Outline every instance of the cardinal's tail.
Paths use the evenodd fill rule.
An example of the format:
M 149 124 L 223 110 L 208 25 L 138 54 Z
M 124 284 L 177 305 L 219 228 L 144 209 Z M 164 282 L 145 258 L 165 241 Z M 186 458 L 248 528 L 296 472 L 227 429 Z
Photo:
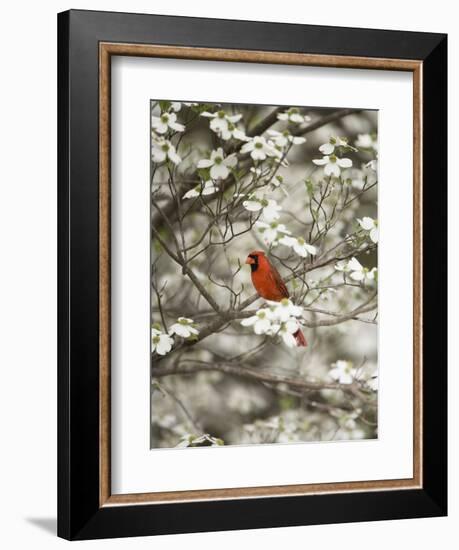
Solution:
M 307 342 L 305 337 L 302 331 L 299 328 L 294 334 L 295 339 L 298 347 L 305 347 L 307 346 Z

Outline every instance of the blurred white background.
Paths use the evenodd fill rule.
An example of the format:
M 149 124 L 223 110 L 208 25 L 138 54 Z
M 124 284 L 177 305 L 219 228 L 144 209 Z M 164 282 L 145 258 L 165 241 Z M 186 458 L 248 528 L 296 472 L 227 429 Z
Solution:
M 75 6 L 63 1 L 51 0 L 45 4 L 28 1 L 4 6 L 0 23 L 2 51 L 2 71 L 0 131 L 2 166 L 0 211 L 2 264 L 0 273 L 1 351 L 2 382 L 0 386 L 0 407 L 2 430 L 0 523 L 2 527 L 0 538 L 3 547 L 10 549 L 28 547 L 48 549 L 64 546 L 65 542 L 55 537 L 56 498 L 56 131 L 56 12 L 71 8 L 107 10 L 342 26 L 390 28 L 418 31 L 449 32 L 450 98 L 458 97 L 458 48 L 459 32 L 451 11 L 451 2 L 440 0 L 434 4 L 423 0 L 414 4 L 386 0 L 371 4 L 364 0 L 349 3 L 333 0 L 326 3 L 300 3 L 293 0 L 266 3 L 235 0 L 230 2 L 170 0 L 166 3 L 80 0 Z M 265 548 L 284 546 L 326 547 L 386 549 L 390 545 L 402 546 L 405 542 L 418 550 L 436 547 L 449 548 L 458 534 L 459 494 L 457 467 L 459 402 L 453 392 L 459 381 L 455 365 L 458 360 L 457 320 L 458 294 L 456 285 L 451 285 L 450 413 L 450 517 L 437 519 L 248 531 L 90 542 L 85 545 L 95 548 L 147 548 L 154 544 L 160 549 L 193 548 L 229 548 L 261 545 Z M 457 267 L 459 221 L 451 215 L 450 232 L 451 272 Z M 458 200 L 458 187 L 450 186 L 450 212 Z M 457 123 L 457 102 L 452 100 L 449 107 L 449 119 Z M 450 183 L 459 179 L 457 164 L 450 163 Z M 458 139 L 455 131 L 450 140 L 450 152 L 459 150 Z

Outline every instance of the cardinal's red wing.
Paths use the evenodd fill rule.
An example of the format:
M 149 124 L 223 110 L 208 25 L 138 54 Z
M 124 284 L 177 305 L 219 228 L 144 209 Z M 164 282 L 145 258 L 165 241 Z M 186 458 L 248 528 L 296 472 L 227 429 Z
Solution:
M 283 298 L 288 298 L 289 296 L 289 292 L 281 276 L 277 270 L 273 265 L 270 265 L 270 267 L 269 276 L 275 286 L 279 291 Z

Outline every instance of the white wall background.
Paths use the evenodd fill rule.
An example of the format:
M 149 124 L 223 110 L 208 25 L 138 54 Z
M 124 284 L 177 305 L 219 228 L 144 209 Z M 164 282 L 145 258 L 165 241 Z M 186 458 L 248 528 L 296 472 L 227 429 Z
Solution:
M 0 21 L 1 60 L 0 73 L 0 360 L 1 369 L 0 390 L 0 543 L 9 550 L 31 547 L 37 550 L 63 547 L 67 543 L 55 537 L 56 495 L 56 125 L 56 13 L 70 8 L 107 10 L 342 26 L 372 27 L 449 33 L 450 104 L 449 108 L 451 157 L 450 182 L 458 182 L 459 174 L 455 160 L 459 146 L 456 129 L 458 121 L 459 31 L 452 11 L 453 3 L 447 0 L 408 2 L 381 0 L 377 2 L 330 0 L 324 3 L 291 0 L 255 2 L 244 0 L 214 1 L 169 0 L 165 3 L 142 1 L 80 1 L 73 5 L 61 0 L 51 0 L 45 3 L 22 2 L 5 4 Z M 459 507 L 458 465 L 459 459 L 459 401 L 456 396 L 458 351 L 457 325 L 458 294 L 453 271 L 457 266 L 459 223 L 457 214 L 458 186 L 450 184 L 450 191 L 450 340 L 450 518 L 291 528 L 120 540 L 87 542 L 87 548 L 137 548 L 178 549 L 186 545 L 191 549 L 261 546 L 266 549 L 282 547 L 380 549 L 407 544 L 419 550 L 435 547 L 452 548 L 458 537 Z

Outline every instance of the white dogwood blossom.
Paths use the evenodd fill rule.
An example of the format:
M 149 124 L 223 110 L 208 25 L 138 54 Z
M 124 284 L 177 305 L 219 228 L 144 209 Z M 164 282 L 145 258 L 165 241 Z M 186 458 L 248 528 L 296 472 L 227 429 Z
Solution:
M 302 307 L 294 305 L 292 301 L 288 298 L 283 298 L 280 302 L 268 301 L 267 302 L 273 310 L 274 318 L 282 322 L 286 322 L 292 318 L 301 317 L 303 312 Z
M 374 375 L 369 377 L 364 380 L 366 385 L 373 391 L 375 392 L 378 391 L 378 376 L 376 375 Z
M 272 322 L 274 319 L 271 309 L 267 308 L 261 308 L 252 316 L 242 320 L 240 325 L 247 327 L 252 326 L 254 331 L 257 335 L 263 334 L 267 334 L 271 331 L 272 327 Z
M 277 204 L 277 201 L 273 199 L 260 198 L 253 194 L 252 194 L 242 203 L 244 208 L 249 211 L 253 212 L 262 211 L 262 216 L 264 221 L 268 223 L 272 222 L 280 218 L 280 214 L 281 206 Z
M 335 136 L 331 136 L 328 142 L 323 144 L 319 147 L 319 151 L 324 155 L 330 155 L 334 153 L 336 147 L 346 147 L 351 149 L 356 150 L 355 148 L 350 146 L 347 138 Z
M 237 159 L 235 154 L 232 154 L 226 157 L 221 147 L 212 151 L 209 159 L 202 159 L 198 161 L 197 168 L 210 168 L 210 175 L 212 179 L 226 179 L 230 172 L 230 168 L 234 167 L 237 163 Z
M 167 334 L 162 332 L 158 329 L 153 326 L 151 330 L 152 346 L 152 351 L 158 354 L 163 356 L 167 354 L 171 349 L 174 342 L 173 338 Z
M 357 369 L 354 368 L 352 361 L 339 360 L 332 364 L 332 368 L 329 372 L 329 376 L 341 384 L 350 384 L 352 383 L 357 372 Z
M 241 153 L 245 154 L 249 153 L 253 160 L 259 161 L 263 161 L 268 157 L 281 157 L 281 152 L 275 148 L 274 144 L 268 141 L 262 136 L 256 136 L 251 139 L 241 147 Z
M 375 171 L 373 172 L 377 172 L 378 168 L 378 160 L 376 159 L 374 159 L 370 161 L 365 165 L 366 168 Z
M 210 123 L 210 128 L 220 137 L 224 140 L 228 140 L 232 137 L 239 140 L 244 141 L 248 139 L 244 132 L 235 125 L 242 118 L 242 114 L 230 115 L 224 111 L 221 110 L 215 113 L 205 112 L 201 113 L 201 116 L 212 119 Z
M 284 344 L 288 347 L 292 348 L 297 346 L 296 340 L 294 335 L 299 329 L 299 325 L 296 319 L 291 319 L 281 324 L 280 328 L 278 333 L 282 339 Z
M 198 335 L 199 333 L 198 329 L 195 328 L 193 319 L 183 317 L 179 317 L 176 322 L 170 327 L 169 334 L 175 334 L 184 338 L 188 338 L 194 335 Z
M 373 282 L 375 278 L 377 272 L 376 268 L 369 269 L 361 265 L 359 261 L 354 257 L 348 262 L 347 267 L 350 273 L 350 277 L 354 280 L 360 282 Z
M 357 139 L 354 143 L 356 147 L 363 149 L 372 149 L 376 151 L 378 150 L 378 144 L 377 139 L 376 137 L 369 134 L 358 134 Z
M 264 334 L 272 337 L 279 336 L 287 347 L 296 347 L 295 333 L 300 329 L 299 317 L 301 318 L 303 311 L 301 307 L 294 305 L 287 297 L 279 302 L 267 301 L 268 307 L 261 308 L 252 316 L 242 320 L 241 325 L 247 327 L 253 327 L 255 334 L 260 335 Z
M 308 116 L 301 115 L 297 108 L 292 107 L 288 110 L 284 112 L 277 115 L 278 120 L 282 121 L 286 121 L 298 124 L 311 122 L 311 118 Z
M 378 243 L 378 236 L 379 238 L 377 220 L 373 219 L 369 217 L 364 217 L 361 219 L 357 219 L 359 224 L 364 231 L 368 232 L 370 238 L 373 243 Z
M 313 163 L 319 166 L 324 166 L 324 174 L 327 176 L 332 176 L 339 177 L 341 173 L 341 168 L 348 168 L 352 167 L 352 160 L 347 158 L 340 158 L 335 155 L 326 155 L 321 159 L 313 159 Z
M 307 243 L 302 237 L 292 237 L 287 235 L 283 237 L 278 242 L 293 249 L 295 253 L 304 258 L 309 255 L 315 255 L 317 252 L 316 247 Z
M 210 195 L 216 193 L 219 189 L 212 180 L 207 180 L 203 185 L 199 184 L 195 187 L 188 191 L 183 195 L 183 199 L 195 198 L 201 195 L 205 196 L 206 195 Z
M 360 262 L 354 257 L 347 261 L 343 260 L 336 263 L 335 266 L 335 270 L 348 274 L 354 281 L 372 284 L 375 280 L 377 276 L 377 270 L 376 266 L 371 269 L 362 266 Z
M 263 211 L 262 212 L 262 217 L 265 221 L 269 223 L 279 219 L 280 215 L 281 207 L 274 199 L 263 199 L 262 202 Z
M 182 161 L 181 157 L 177 153 L 175 147 L 171 143 L 171 142 L 163 138 L 162 138 L 152 140 L 152 160 L 156 163 L 160 163 L 169 160 L 177 165 Z
M 306 142 L 306 138 L 299 136 L 295 136 L 291 135 L 288 131 L 281 132 L 274 130 L 268 130 L 267 134 L 268 133 L 272 142 L 277 146 L 283 148 L 290 143 L 293 145 L 298 145 L 302 144 Z
M 164 134 L 170 129 L 174 130 L 178 132 L 182 132 L 185 130 L 185 126 L 177 122 L 177 115 L 173 112 L 169 113 L 165 112 L 158 117 L 152 115 L 152 127 L 155 132 L 159 134 Z
M 291 233 L 284 225 L 275 221 L 268 223 L 261 221 L 257 221 L 255 224 L 261 234 L 264 241 L 267 245 L 277 246 L 279 239 L 286 235 L 290 235 Z
M 170 109 L 176 112 L 180 111 L 182 107 L 182 105 L 184 105 L 188 107 L 193 107 L 198 105 L 198 103 L 188 102 L 172 102 L 171 105 Z

